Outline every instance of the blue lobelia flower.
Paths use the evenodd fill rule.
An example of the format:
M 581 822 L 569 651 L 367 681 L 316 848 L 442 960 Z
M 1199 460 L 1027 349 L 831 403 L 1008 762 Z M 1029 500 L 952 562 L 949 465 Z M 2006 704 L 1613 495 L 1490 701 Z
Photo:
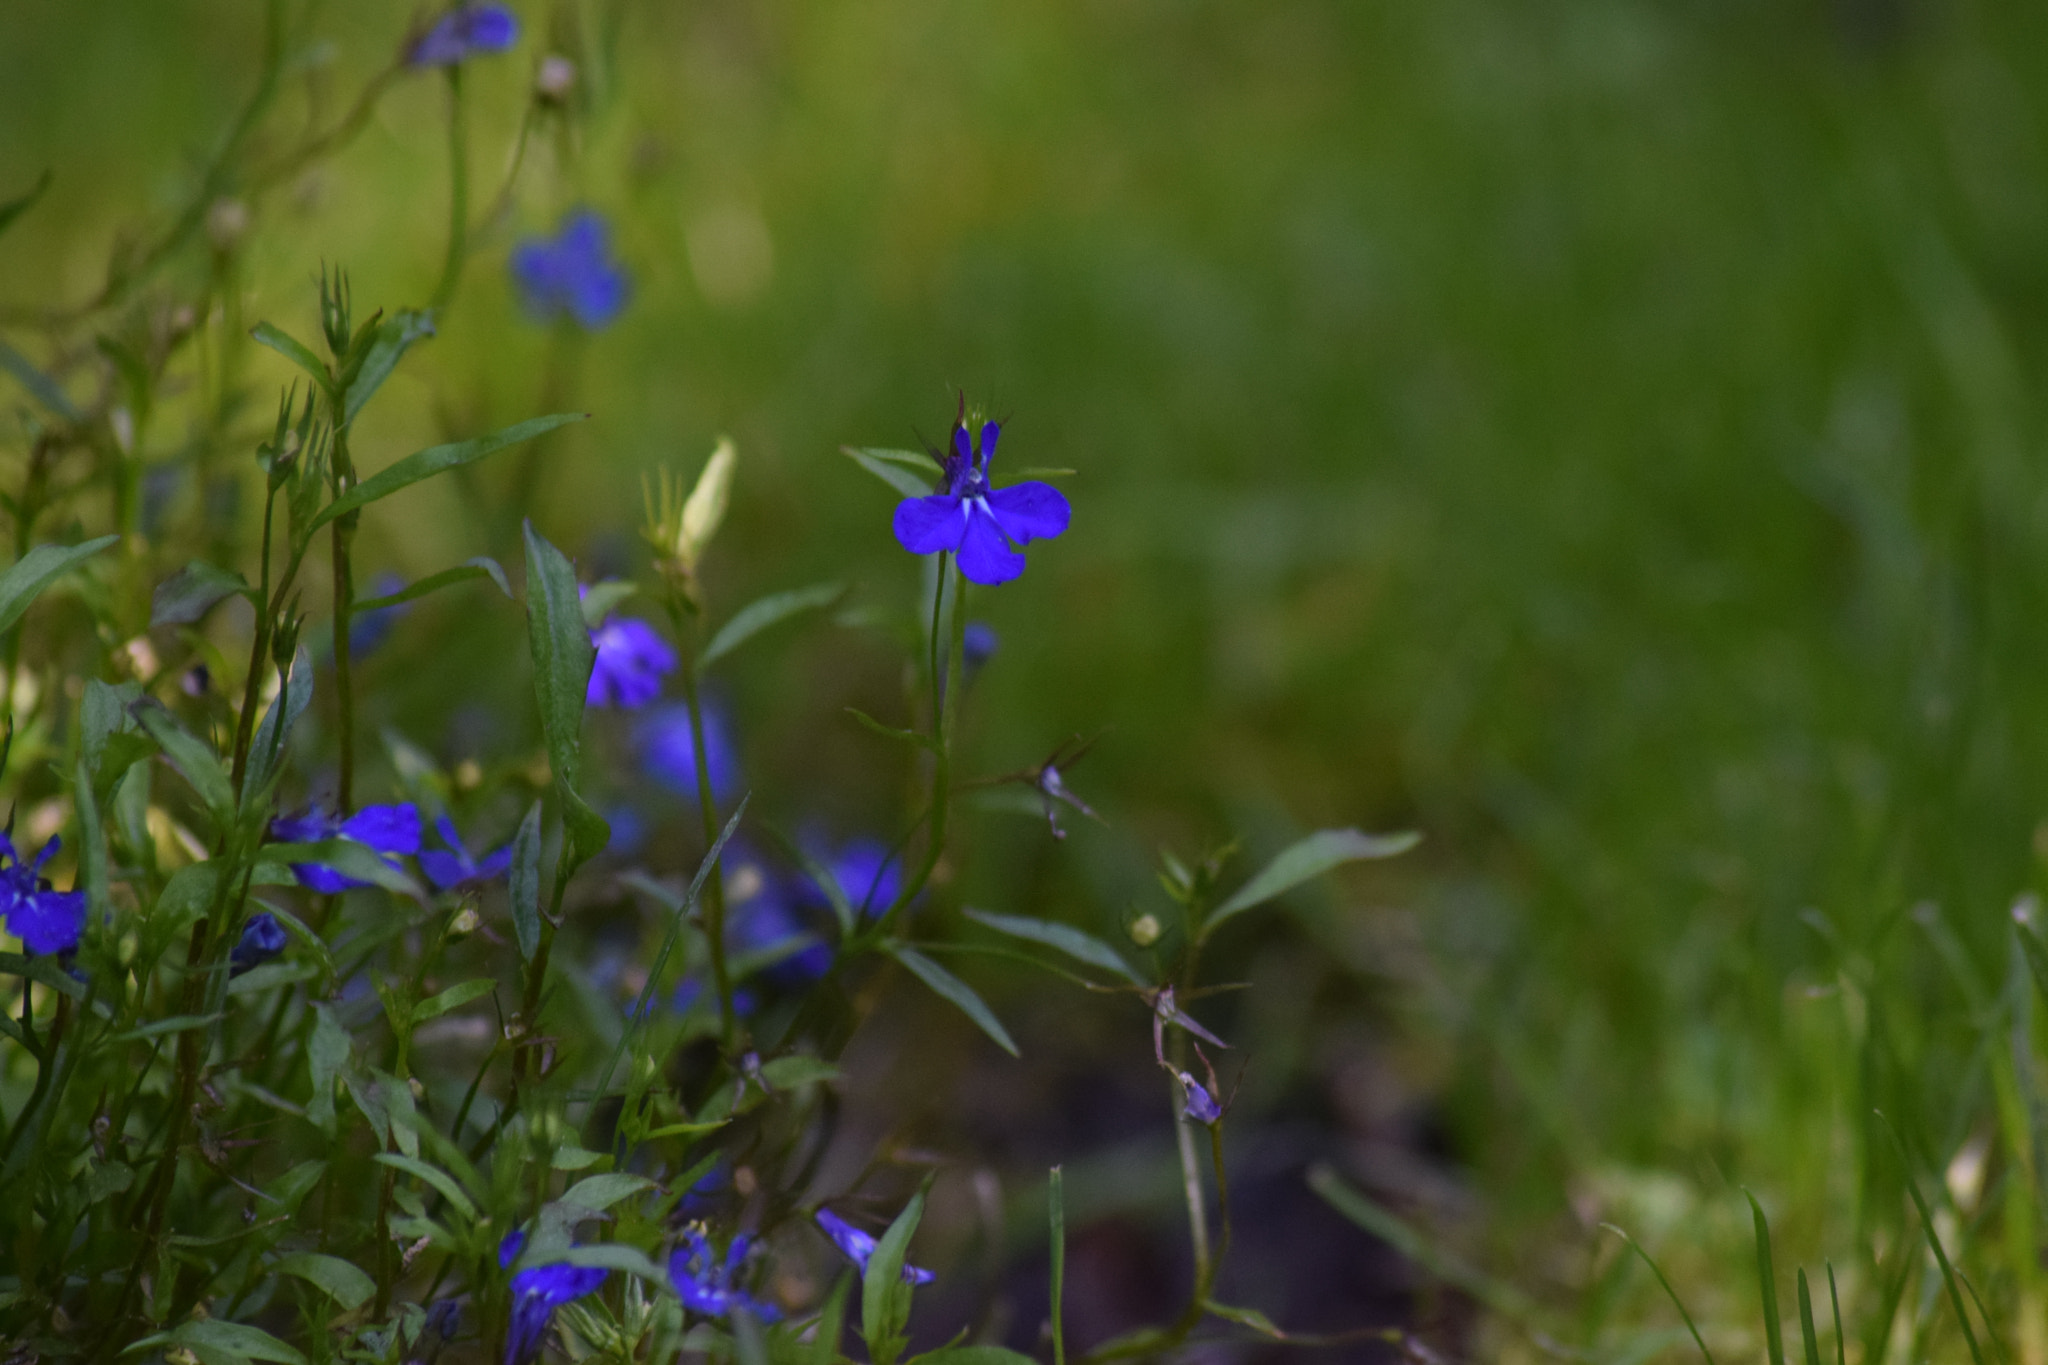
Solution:
M 9 836 L 0 835 L 0 916 L 4 916 L 8 930 L 21 940 L 25 949 L 32 955 L 67 954 L 77 949 L 87 918 L 87 899 L 84 891 L 56 892 L 40 872 L 61 846 L 60 839 L 50 838 L 32 862 L 23 862 Z
M 866 918 L 878 913 L 892 904 L 901 887 L 902 877 L 901 866 L 887 847 L 873 838 L 857 837 L 847 841 L 836 850 L 828 853 L 812 850 L 813 859 L 826 869 L 859 916 Z M 806 877 L 798 890 L 798 902 L 816 909 L 826 909 L 830 904 L 822 889 Z
M 634 730 L 643 768 L 658 784 L 694 802 L 698 796 L 697 771 L 688 708 L 680 704 L 648 710 Z M 700 703 L 708 770 L 714 798 L 722 801 L 730 795 L 739 779 L 736 750 L 721 709 L 706 701 Z
M 509 843 L 490 853 L 480 863 L 473 857 L 448 816 L 442 815 L 434 827 L 447 849 L 423 849 L 418 854 L 421 869 L 437 890 L 446 891 L 480 886 L 505 874 L 511 861 L 512 849 Z
M 288 935 L 272 913 L 260 912 L 247 921 L 236 945 L 230 954 L 231 976 L 237 976 L 277 956 L 289 943 Z
M 519 28 L 516 16 L 504 5 L 491 3 L 461 5 L 446 14 L 413 46 L 407 61 L 413 67 L 445 67 L 457 65 L 472 56 L 507 51 L 517 40 Z
M 725 1318 L 737 1309 L 766 1324 L 780 1319 L 778 1310 L 749 1296 L 737 1286 L 737 1279 L 753 1239 L 744 1234 L 735 1236 L 722 1263 L 717 1260 L 703 1234 L 690 1228 L 670 1256 L 668 1269 L 671 1282 L 686 1309 L 707 1316 Z
M 933 495 L 907 499 L 896 508 L 892 529 L 905 550 L 919 554 L 956 550 L 961 571 L 970 581 L 986 585 L 1003 584 L 1021 575 L 1026 563 L 1020 548 L 1033 539 L 1058 537 L 1069 527 L 1070 507 L 1064 495 L 1047 483 L 1032 481 L 993 490 L 987 479 L 1000 428 L 998 423 L 988 422 L 981 429 L 978 459 L 965 422 L 954 428 L 954 452 L 946 458 L 941 486 Z
M 370 654 L 385 642 L 410 603 L 352 613 L 348 635 L 351 658 L 361 658 Z M 395 595 L 406 587 L 405 580 L 397 574 L 387 572 L 377 576 L 365 601 Z
M 598 1267 L 582 1267 L 564 1263 L 553 1263 L 526 1268 L 513 1276 L 510 1285 L 512 1303 L 508 1327 L 505 1365 L 527 1365 L 539 1356 L 556 1307 L 593 1292 L 602 1286 L 608 1272 Z M 516 1229 L 500 1242 L 499 1257 L 501 1267 L 508 1269 L 525 1245 L 526 1234 Z
M 270 824 L 272 837 L 288 842 L 307 844 L 340 837 L 364 844 L 383 856 L 386 863 L 397 869 L 396 856 L 416 854 L 421 847 L 421 825 L 417 807 L 409 803 L 367 806 L 345 821 L 337 821 L 332 815 L 310 810 L 298 816 L 279 817 Z M 369 884 L 319 864 L 293 864 L 293 870 L 302 885 L 321 893 L 332 894 Z
M 587 690 L 587 705 L 635 710 L 654 700 L 660 693 L 664 677 L 677 667 L 677 655 L 655 630 L 645 622 L 631 617 L 610 617 L 590 635 L 596 654 Z
M 554 239 L 536 238 L 520 243 L 511 256 L 510 269 L 528 312 L 545 321 L 566 314 L 586 330 L 599 330 L 610 324 L 624 307 L 629 283 L 624 270 L 609 258 L 609 231 L 602 217 L 587 209 L 570 214 Z
M 847 1223 L 829 1211 L 821 1208 L 815 1214 L 817 1224 L 840 1250 L 855 1262 L 857 1268 L 863 1276 L 878 1244 L 873 1237 Z M 902 1277 L 905 1283 L 916 1284 L 930 1283 L 935 1277 L 932 1272 L 913 1266 L 906 1262 L 902 1267 Z
M 1183 1092 L 1183 1119 L 1204 1124 L 1214 1124 L 1223 1117 L 1223 1109 L 1207 1088 L 1186 1071 L 1177 1071 L 1173 1073 Z
M 963 666 L 965 672 L 970 679 L 985 666 L 997 651 L 999 640 L 996 632 L 984 622 L 970 621 L 965 626 L 963 632 Z

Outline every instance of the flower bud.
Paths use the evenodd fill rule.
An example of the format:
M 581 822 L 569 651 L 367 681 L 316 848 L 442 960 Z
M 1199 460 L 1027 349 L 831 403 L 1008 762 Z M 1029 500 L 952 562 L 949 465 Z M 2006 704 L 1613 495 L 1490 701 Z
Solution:
M 1162 933 L 1162 926 L 1156 916 L 1147 913 L 1133 920 L 1128 927 L 1127 933 L 1133 943 L 1142 948 L 1149 948 L 1158 942 Z
M 559 54 L 549 54 L 542 59 L 537 70 L 534 89 L 537 97 L 549 103 L 562 103 L 573 90 L 577 80 L 577 68 L 570 59 Z
M 722 522 L 727 510 L 736 452 L 730 438 L 721 438 L 682 509 L 674 548 L 675 558 L 686 571 L 692 571 Z

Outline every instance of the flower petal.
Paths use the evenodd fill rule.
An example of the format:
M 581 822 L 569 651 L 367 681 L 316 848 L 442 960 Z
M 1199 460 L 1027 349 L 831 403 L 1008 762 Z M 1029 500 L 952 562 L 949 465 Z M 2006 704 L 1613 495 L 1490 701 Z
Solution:
M 915 555 L 960 549 L 967 526 L 961 499 L 956 496 L 935 495 L 908 499 L 899 504 L 893 519 L 893 530 L 902 547 Z
M 362 843 L 381 853 L 410 855 L 418 852 L 421 845 L 421 823 L 417 807 L 409 803 L 367 806 L 341 825 L 339 832 L 344 836 Z
M 87 899 L 83 892 L 60 893 L 52 891 L 39 891 L 19 898 L 9 912 L 8 927 L 21 941 L 30 954 L 39 955 L 61 953 L 77 948 L 87 917 Z
M 1037 538 L 1050 539 L 1058 536 L 1068 529 L 1071 511 L 1068 501 L 1058 489 L 1044 482 L 1032 481 L 994 490 L 988 497 L 989 507 L 1010 539 L 1019 546 Z
M 457 854 L 428 848 L 417 855 L 422 871 L 437 890 L 447 891 L 469 879 L 473 871 Z
M 955 428 L 954 435 L 954 444 L 959 460 L 972 465 L 974 457 L 971 437 L 966 427 L 962 425 Z
M 1025 569 L 1025 556 L 1009 547 L 997 522 L 985 500 L 976 500 L 971 509 L 966 533 L 963 537 L 958 558 L 960 570 L 970 581 L 985 585 L 997 585 L 1016 579 Z
M 980 439 L 981 465 L 985 472 L 992 460 L 1000 430 L 1000 424 L 991 420 L 983 426 Z

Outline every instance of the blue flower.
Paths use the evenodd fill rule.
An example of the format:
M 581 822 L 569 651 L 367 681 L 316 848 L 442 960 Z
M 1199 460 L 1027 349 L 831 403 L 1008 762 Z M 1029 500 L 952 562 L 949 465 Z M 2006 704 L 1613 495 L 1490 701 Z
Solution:
M 375 651 L 389 636 L 409 604 L 402 604 L 352 614 L 348 636 L 351 658 L 361 658 Z M 405 580 L 396 573 L 379 574 L 373 582 L 367 600 L 394 595 L 406 586 Z
M 1173 1073 L 1183 1092 L 1183 1119 L 1205 1124 L 1214 1124 L 1223 1117 L 1223 1109 L 1207 1088 L 1186 1071 L 1177 1071 Z
M 528 311 L 545 321 L 566 313 L 586 330 L 601 330 L 615 319 L 627 300 L 628 282 L 625 271 L 609 258 L 609 230 L 601 217 L 586 209 L 569 215 L 555 239 L 532 238 L 515 248 L 509 267 Z
M 660 694 L 663 678 L 677 667 L 677 655 L 654 629 L 644 621 L 628 617 L 611 617 L 590 634 L 597 652 L 587 690 L 587 705 L 636 709 L 654 700 Z
M 766 1324 L 780 1320 L 779 1311 L 753 1298 L 737 1287 L 737 1277 L 752 1243 L 745 1234 L 735 1236 L 722 1263 L 718 1262 L 702 1233 L 690 1228 L 670 1256 L 668 1269 L 673 1286 L 686 1309 L 707 1316 L 724 1318 L 737 1309 Z
M 416 805 L 404 803 L 367 806 L 345 821 L 336 821 L 332 815 L 310 810 L 298 816 L 279 817 L 271 822 L 272 837 L 288 842 L 311 843 L 340 837 L 364 844 L 383 856 L 386 863 L 397 869 L 396 855 L 418 854 L 421 844 L 421 823 Z M 369 884 L 323 866 L 309 863 L 292 865 L 301 884 L 320 893 L 332 894 Z
M 512 1276 L 510 1287 L 512 1300 L 505 1358 L 506 1365 L 525 1365 L 538 1357 L 556 1307 L 596 1291 L 604 1282 L 607 1272 L 600 1267 L 580 1267 L 562 1262 L 531 1267 Z M 525 1245 L 525 1232 L 516 1229 L 502 1240 L 499 1252 L 500 1267 L 508 1268 Z
M 519 28 L 516 16 L 502 4 L 463 4 L 444 15 L 413 47 L 408 57 L 409 64 L 415 67 L 454 66 L 475 55 L 507 51 L 517 40 Z
M 859 1272 L 864 1276 L 877 1246 L 876 1240 L 868 1234 L 852 1226 L 822 1207 L 815 1216 L 818 1225 L 841 1251 L 854 1261 Z M 935 1277 L 932 1272 L 912 1266 L 906 1262 L 902 1267 L 902 1277 L 905 1283 L 920 1284 L 931 1282 Z
M 965 422 L 954 428 L 954 453 L 946 459 L 939 493 L 903 501 L 894 513 L 893 530 L 903 548 L 917 554 L 956 550 L 961 572 L 973 582 L 992 586 L 1010 581 L 1022 574 L 1026 562 L 1020 548 L 1033 539 L 1058 537 L 1069 527 L 1070 507 L 1064 495 L 1047 483 L 1031 481 L 996 490 L 988 483 L 988 469 L 1001 428 L 993 421 L 982 426 L 978 460 Z
M 704 995 L 704 983 L 698 976 L 685 976 L 678 984 L 671 998 L 670 1008 L 677 1015 L 687 1014 Z M 754 992 L 744 987 L 737 987 L 733 994 L 733 1006 L 736 1014 L 743 1017 L 753 1015 L 759 1003 L 759 999 Z
M 236 945 L 230 954 L 231 976 L 237 976 L 277 956 L 289 943 L 288 935 L 272 913 L 260 912 L 247 921 Z
M 876 839 L 856 837 L 841 845 L 836 852 L 811 851 L 814 861 L 823 866 L 860 917 L 865 918 L 887 909 L 894 901 L 901 887 L 902 873 L 900 864 L 888 848 Z M 827 908 L 830 902 L 822 888 L 806 877 L 798 889 L 798 902 L 817 909 Z
M 41 870 L 62 845 L 60 839 L 49 839 L 32 862 L 23 862 L 9 837 L 0 833 L 0 916 L 4 916 L 9 931 L 19 938 L 30 955 L 65 954 L 77 949 L 87 919 L 87 898 L 83 891 L 55 892 L 48 880 L 41 876 Z
M 424 849 L 418 853 L 421 869 L 437 890 L 445 891 L 482 885 L 505 874 L 513 853 L 509 843 L 487 855 L 480 863 L 472 856 L 449 817 L 442 815 L 434 827 L 447 849 Z
M 688 707 L 678 704 L 647 711 L 634 732 L 644 770 L 659 784 L 694 802 L 698 795 L 697 770 Z M 729 796 L 738 781 L 737 755 L 721 711 L 708 702 L 700 702 L 708 769 L 714 798 L 722 801 Z
M 963 633 L 963 668 L 970 678 L 987 664 L 997 650 L 999 641 L 996 632 L 984 622 L 969 621 L 965 626 Z

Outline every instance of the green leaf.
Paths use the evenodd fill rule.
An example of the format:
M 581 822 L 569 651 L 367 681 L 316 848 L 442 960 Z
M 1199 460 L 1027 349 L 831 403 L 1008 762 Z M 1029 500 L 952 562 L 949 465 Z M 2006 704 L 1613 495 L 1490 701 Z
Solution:
M 1050 1169 L 1048 1199 L 1050 1259 L 1050 1292 L 1049 1309 L 1055 1361 L 1053 1365 L 1065 1365 L 1065 1357 L 1062 1309 L 1065 1267 L 1065 1222 L 1062 1166 L 1055 1165 Z
M 399 591 L 385 596 L 356 602 L 350 607 L 353 614 L 387 609 L 409 602 L 455 583 L 486 577 L 493 581 L 508 599 L 514 596 L 503 568 L 492 558 L 479 556 L 419 580 Z
M 2015 918 L 2015 928 L 2024 957 L 2037 989 L 2042 994 L 2044 1001 L 2048 1001 L 2048 944 L 2044 944 L 2038 932 L 2031 923 Z
M 109 1041 L 116 1042 L 126 1042 L 178 1033 L 204 1027 L 224 1017 L 223 1013 L 201 1015 L 191 1014 L 165 1017 L 113 1036 Z
M 82 415 L 54 379 L 36 366 L 10 344 L 0 340 L 0 367 L 13 375 L 41 405 L 65 421 L 76 424 L 82 420 Z
M 1439 1279 L 1458 1288 L 1502 1317 L 1526 1324 L 1539 1321 L 1535 1304 L 1517 1289 L 1478 1270 L 1431 1242 L 1364 1192 L 1347 1183 L 1326 1165 L 1318 1165 L 1310 1169 L 1306 1180 L 1310 1188 L 1347 1219 L 1360 1226 Z
M 355 1310 L 375 1296 L 375 1283 L 369 1275 L 351 1263 L 334 1256 L 302 1251 L 283 1256 L 270 1267 L 277 1273 L 290 1275 L 306 1280 L 325 1292 L 345 1310 Z
M 938 964 L 908 945 L 893 944 L 886 950 L 936 993 L 958 1007 L 1000 1047 L 1015 1058 L 1020 1051 L 1001 1023 L 974 990 Z
M 1803 1267 L 1796 1270 L 1796 1288 L 1802 1335 L 1804 1365 L 1822 1365 L 1811 1301 L 1809 1282 Z
M 626 1245 L 614 1243 L 573 1247 L 550 1259 L 555 1262 L 588 1267 L 596 1267 L 628 1273 L 660 1286 L 667 1286 L 668 1282 L 665 1272 L 640 1249 Z
M 842 709 L 865 729 L 882 737 L 937 752 L 937 744 L 931 737 L 919 731 L 888 726 L 855 707 L 847 706 Z
M 194 560 L 157 586 L 152 597 L 151 628 L 169 625 L 187 625 L 199 621 L 214 605 L 231 596 L 242 595 L 261 609 L 257 593 L 242 576 L 200 560 Z
M 334 1098 L 334 1081 L 349 1061 L 352 1044 L 350 1036 L 326 1003 L 314 1003 L 313 1008 L 314 1022 L 307 1052 L 312 1093 L 307 1108 L 308 1118 L 324 1131 L 331 1133 L 335 1119 Z
M 336 838 L 314 843 L 268 843 L 259 848 L 255 857 L 259 864 L 282 865 L 312 864 L 328 868 L 346 877 L 415 899 L 424 899 L 422 889 L 414 880 L 367 845 L 348 838 Z
M 995 1346 L 958 1346 L 938 1349 L 912 1358 L 908 1365 L 1038 1365 L 1031 1357 L 1008 1349 Z
M 252 338 L 258 343 L 278 353 L 307 373 L 322 392 L 332 392 L 332 379 L 325 364 L 306 346 L 273 324 L 266 321 L 258 323 L 251 331 Z
M 18 621 L 38 595 L 60 576 L 117 541 L 119 536 L 109 535 L 70 546 L 48 544 L 35 546 L 15 564 L 0 574 L 0 633 L 10 628 Z
M 222 1355 L 240 1359 L 276 1362 L 280 1365 L 307 1365 L 306 1357 L 295 1348 L 257 1327 L 212 1319 L 202 1319 L 181 1324 L 164 1338 L 169 1344 L 187 1347 L 204 1361 Z M 132 1345 L 124 1354 L 136 1349 Z
M 699 659 L 699 668 L 706 668 L 756 635 L 794 616 L 833 605 L 846 593 L 846 586 L 840 583 L 825 583 L 774 594 L 756 600 L 740 610 L 715 634 Z
M 224 826 L 232 817 L 235 801 L 227 770 L 211 745 L 192 734 L 167 710 L 152 698 L 146 697 L 131 706 L 130 713 L 161 749 L 165 757 L 190 785 L 217 822 Z
M 1097 967 L 1133 984 L 1145 984 L 1110 945 L 1080 930 L 1061 923 L 1025 917 L 1002 915 L 969 908 L 964 912 L 968 918 L 999 932 L 1051 947 L 1085 964 Z
M 1354 829 L 1320 830 L 1285 849 L 1236 893 L 1210 914 L 1201 932 L 1206 935 L 1222 922 L 1280 895 L 1298 885 L 1350 861 L 1393 857 L 1414 847 L 1421 837 L 1413 832 L 1373 836 Z
M 105 800 L 111 793 L 112 783 L 135 759 L 120 765 L 120 772 L 101 772 L 110 741 L 117 735 L 135 730 L 127 708 L 141 696 L 140 684 L 132 682 L 110 685 L 95 678 L 87 678 L 81 703 L 81 756 Z
M 1983 1365 L 1983 1358 L 1958 1283 L 1958 1276 L 1939 1237 L 1929 1208 L 1920 1190 L 1917 1177 L 1902 1141 L 1881 1113 L 1879 1119 L 1890 1136 L 1904 1170 L 1907 1190 L 1922 1222 L 1925 1237 L 1938 1265 L 1974 1365 Z M 1760 1229 L 1762 1216 L 1759 1210 L 1757 1217 Z M 1776 1330 L 1774 1325 L 1772 1331 L 1775 1340 Z M 1994 1334 L 1993 1345 L 1998 1345 Z M 1773 1365 L 1779 1365 L 1774 1357 Z M 2003 1358 L 2002 1346 L 1999 1353 Z
M 908 1319 L 913 1287 L 904 1281 L 903 1268 L 910 1241 L 922 1217 L 926 1197 L 921 1189 L 908 1203 L 877 1244 L 863 1275 L 862 1331 L 873 1365 L 894 1365 L 907 1342 L 903 1331 Z
M 47 190 L 54 179 L 52 171 L 46 168 L 27 192 L 13 199 L 0 204 L 0 234 L 4 234 L 18 219 L 37 203 Z
M 538 949 L 540 924 L 540 861 L 542 841 L 542 804 L 535 800 L 518 829 L 513 846 L 513 856 L 509 871 L 510 897 L 515 934 L 523 961 L 531 961 Z
M 817 1058 L 805 1055 L 790 1055 L 767 1062 L 762 1068 L 762 1077 L 776 1089 L 792 1089 L 803 1085 L 834 1080 L 841 1076 L 840 1068 Z
M 310 705 L 314 688 L 314 670 L 309 651 L 302 646 L 297 651 L 279 696 L 274 699 L 253 735 L 244 776 L 242 802 L 244 810 L 250 810 L 268 801 L 271 788 L 283 771 L 286 747 L 291 731 Z
M 1765 1215 L 1754 1195 L 1745 1190 L 1753 1215 L 1757 1268 L 1759 1279 L 1769 1365 L 1785 1365 L 1785 1359 L 1770 1237 Z
M 1650 1269 L 1677 1310 L 1707 1365 L 1716 1364 L 1688 1310 L 1660 1266 L 1630 1234 L 1614 1224 L 1602 1223 L 1602 1227 L 1618 1235 L 1631 1247 Z
M 1262 1335 L 1275 1340 L 1287 1340 L 1287 1334 L 1258 1309 L 1230 1305 L 1211 1299 L 1204 1302 L 1203 1306 L 1206 1311 L 1214 1315 L 1250 1328 Z
M 888 449 L 843 447 L 841 451 L 870 473 L 907 498 L 925 497 L 931 494 L 942 472 L 935 461 L 928 456 L 912 452 Z
M 452 1206 L 473 1222 L 476 1217 L 476 1207 L 455 1179 L 447 1173 L 418 1159 L 391 1152 L 381 1152 L 374 1155 L 374 1160 L 415 1176 L 430 1185 L 444 1196 Z
M 581 597 L 581 610 L 586 626 L 595 631 L 618 605 L 634 596 L 638 590 L 637 584 L 626 580 L 604 580 L 590 587 Z
M 411 1018 L 414 1025 L 440 1016 L 491 993 L 497 983 L 490 979 L 475 979 L 448 988 L 413 1007 Z
M 417 340 L 435 334 L 431 313 L 409 309 L 403 309 L 377 326 L 375 338 L 354 374 L 349 377 L 343 425 L 351 423 L 393 370 L 406 351 Z
M 654 1187 L 653 1182 L 641 1176 L 616 1172 L 585 1177 L 562 1194 L 562 1201 L 600 1212 L 622 1200 Z
M 578 790 L 580 767 L 580 731 L 595 652 L 582 617 L 573 567 L 564 555 L 535 531 L 530 521 L 525 526 L 529 639 L 534 665 L 534 684 L 556 786 L 562 794 L 563 819 L 574 865 L 600 853 L 609 840 L 609 826 L 585 801 Z
M 46 957 L 31 957 L 13 952 L 0 951 L 0 974 L 12 975 L 35 981 L 76 999 L 83 999 L 86 993 L 86 987 L 56 966 L 53 959 Z
M 303 533 L 308 536 L 336 518 L 358 510 L 429 477 L 469 463 L 572 422 L 583 420 L 588 414 L 572 413 L 536 418 L 470 441 L 432 447 L 407 456 L 355 486 L 315 515 Z

